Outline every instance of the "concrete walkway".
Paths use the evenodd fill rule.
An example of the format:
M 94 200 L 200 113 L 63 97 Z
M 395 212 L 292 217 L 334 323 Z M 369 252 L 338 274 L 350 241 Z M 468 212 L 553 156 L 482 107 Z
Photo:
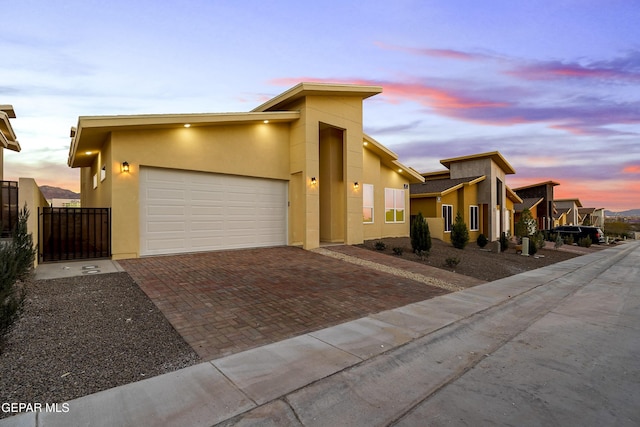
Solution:
M 120 265 L 115 261 L 107 259 L 98 259 L 94 260 L 87 260 L 49 263 L 39 264 L 35 270 L 35 280 L 41 280 L 65 278 L 78 276 L 122 272 L 124 271 Z
M 554 425 L 587 426 L 640 424 L 640 326 L 640 243 L 631 242 L 554 265 L 413 304 L 134 383 L 73 400 L 55 412 L 27 413 L 0 421 L 0 426 L 123 426 L 300 425 L 402 425 Z

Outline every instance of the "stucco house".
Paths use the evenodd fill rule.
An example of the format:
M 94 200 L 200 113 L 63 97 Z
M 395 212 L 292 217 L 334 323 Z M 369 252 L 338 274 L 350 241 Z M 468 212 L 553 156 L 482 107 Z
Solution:
M 421 174 L 426 180 L 422 183 L 414 183 L 410 185 L 411 197 L 411 216 L 415 217 L 420 211 L 427 220 L 432 237 L 448 242 L 451 242 L 451 230 L 456 216 L 459 211 L 469 230 L 470 241 L 475 241 L 481 233 L 493 241 L 499 239 L 502 233 L 511 234 L 513 222 L 514 204 L 523 201 L 505 185 L 506 175 L 516 173 L 514 169 L 498 151 L 441 160 L 441 164 L 448 170 Z
M 546 182 L 538 183 L 513 189 L 518 196 L 527 202 L 520 206 L 516 206 L 516 211 L 515 220 L 518 221 L 522 211 L 532 202 L 535 209 L 529 208 L 536 222 L 538 230 L 549 230 L 555 226 L 554 216 L 557 212 L 554 202 L 553 190 L 555 186 L 560 185 L 557 181 L 547 181 Z
M 554 201 L 558 214 L 564 213 L 564 219 L 560 216 L 555 225 L 557 226 L 564 225 L 580 225 L 580 220 L 579 209 L 583 207 L 579 199 L 556 199 Z
M 72 135 L 68 164 L 73 168 L 81 168 L 81 203 L 83 207 L 111 207 L 112 257 L 116 259 L 151 255 L 279 245 L 299 245 L 307 249 L 317 248 L 322 242 L 360 243 L 367 239 L 409 235 L 409 184 L 424 181 L 417 172 L 399 163 L 397 155 L 363 132 L 363 100 L 382 92 L 382 88 L 373 86 L 310 83 L 301 83 L 247 113 L 178 114 L 80 117 Z
M 0 236 L 7 237 L 17 220 L 18 200 L 18 182 L 8 181 L 4 181 L 4 149 L 20 152 L 21 148 L 9 119 L 15 119 L 16 117 L 14 109 L 12 105 L 0 105 Z
M 605 228 L 605 221 L 606 217 L 605 212 L 605 208 L 579 208 L 578 212 L 579 214 L 579 224 L 583 225 L 587 225 L 596 226 L 601 228 Z

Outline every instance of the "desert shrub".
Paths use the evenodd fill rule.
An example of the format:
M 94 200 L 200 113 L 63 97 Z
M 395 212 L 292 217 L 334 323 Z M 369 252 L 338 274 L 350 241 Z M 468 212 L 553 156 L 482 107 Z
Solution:
M 554 240 L 555 240 L 554 248 L 557 249 L 563 245 L 563 241 L 562 238 L 559 233 L 555 236 Z
M 22 279 L 32 271 L 36 253 L 37 251 L 34 247 L 32 234 L 28 232 L 28 219 L 30 214 L 25 203 L 25 206 L 19 211 L 17 224 L 13 232 L 13 237 L 12 241 L 16 259 L 18 278 Z
M 374 245 L 375 249 L 381 251 L 382 251 L 386 249 L 386 246 L 384 242 L 380 241 L 376 241 Z
M 488 244 L 488 240 L 486 236 L 484 234 L 480 234 L 477 240 L 477 244 L 482 248 L 483 248 Z
M 536 247 L 536 249 L 540 249 L 544 248 L 546 243 L 545 234 L 542 232 L 538 231 L 530 237 L 531 241 L 533 241 Z
M 393 247 L 392 250 L 394 255 L 401 256 L 403 253 L 403 248 L 399 247 Z
M 424 260 L 428 257 L 429 253 L 430 252 L 422 250 L 420 251 L 416 251 L 416 255 L 422 260 Z
M 462 217 L 458 211 L 451 233 L 451 241 L 454 247 L 458 249 L 463 249 L 468 244 L 469 240 L 469 234 L 467 226 Z
M 421 212 L 419 212 L 411 226 L 410 235 L 412 248 L 415 253 L 422 252 L 429 252 L 432 246 L 432 244 L 429 227 Z
M 18 283 L 18 279 L 24 279 L 32 269 L 36 251 L 34 250 L 32 236 L 28 233 L 27 224 L 29 213 L 26 206 L 19 212 L 17 225 L 14 230 L 12 241 L 5 243 L 0 243 L 0 339 L 19 314 L 23 305 L 25 294 L 24 288 Z
M 568 245 L 573 245 L 574 241 L 574 239 L 572 235 L 566 235 L 568 236 L 564 237 L 564 243 Z
M 592 245 L 592 241 L 590 237 L 588 235 L 587 237 L 579 239 L 578 244 L 579 246 L 588 248 Z
M 460 258 L 456 257 L 449 257 L 445 259 L 445 265 L 450 268 L 455 268 L 460 262 Z

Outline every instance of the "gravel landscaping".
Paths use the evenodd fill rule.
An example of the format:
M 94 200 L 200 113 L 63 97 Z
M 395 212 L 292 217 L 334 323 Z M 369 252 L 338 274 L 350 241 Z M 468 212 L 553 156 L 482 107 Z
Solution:
M 533 256 L 526 257 L 516 254 L 515 248 L 511 248 L 504 252 L 491 252 L 489 246 L 482 249 L 475 243 L 470 243 L 462 250 L 454 248 L 451 244 L 436 239 L 432 239 L 432 248 L 428 256 L 421 260 L 412 250 L 409 238 L 387 238 L 367 241 L 361 246 L 368 249 L 376 251 L 376 242 L 382 241 L 385 245 L 385 249 L 381 252 L 392 256 L 398 256 L 404 259 L 423 263 L 438 268 L 446 269 L 450 271 L 488 281 L 496 280 L 570 259 L 580 255 L 576 253 L 567 251 L 568 247 L 559 249 L 541 249 Z M 445 261 L 449 258 L 457 258 L 460 262 L 454 267 L 448 267 Z M 401 248 L 402 255 L 397 255 L 394 252 L 394 248 Z M 600 249 L 594 246 L 591 251 Z
M 10 330 L 0 348 L 0 403 L 20 402 L 61 403 L 78 397 L 179 369 L 200 362 L 199 357 L 184 341 L 155 306 L 125 272 L 63 279 L 32 281 L 26 283 L 27 297 L 22 315 Z M 0 418 L 13 415 L 0 411 Z

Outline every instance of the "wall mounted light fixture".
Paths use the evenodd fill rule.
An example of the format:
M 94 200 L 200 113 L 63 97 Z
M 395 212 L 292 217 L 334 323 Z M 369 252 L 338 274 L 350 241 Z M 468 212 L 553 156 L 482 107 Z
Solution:
M 359 188 L 359 184 L 356 180 L 353 184 L 354 189 L 358 189 Z
M 121 170 L 122 172 L 129 173 L 130 169 L 129 163 L 125 161 L 125 162 L 122 163 Z
M 315 177 L 312 177 L 311 180 L 311 185 L 316 185 L 317 183 L 317 181 Z

